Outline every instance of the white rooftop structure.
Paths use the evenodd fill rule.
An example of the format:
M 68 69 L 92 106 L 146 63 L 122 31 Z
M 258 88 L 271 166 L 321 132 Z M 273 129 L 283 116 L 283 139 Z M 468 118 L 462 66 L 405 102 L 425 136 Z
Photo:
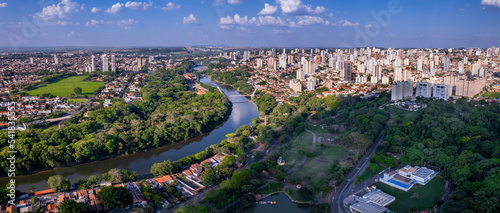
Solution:
M 376 190 L 369 192 L 361 197 L 368 200 L 371 202 L 376 204 L 380 206 L 386 206 L 395 201 L 396 198 L 393 196 L 383 192 L 379 189 L 376 189 Z
M 421 167 L 414 172 L 412 173 L 411 178 L 415 180 L 418 183 L 422 185 L 424 185 L 428 183 L 436 174 L 437 173 L 433 170 L 429 169 L 425 167 Z

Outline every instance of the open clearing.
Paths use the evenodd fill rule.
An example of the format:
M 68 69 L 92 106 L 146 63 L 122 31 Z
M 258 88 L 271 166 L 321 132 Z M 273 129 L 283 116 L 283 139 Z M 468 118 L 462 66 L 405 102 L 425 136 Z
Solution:
M 64 97 L 74 93 L 73 88 L 78 87 L 82 88 L 82 94 L 91 95 L 96 90 L 105 84 L 102 82 L 86 82 L 82 80 L 86 78 L 86 76 L 73 76 L 60 80 L 57 82 L 41 86 L 33 90 L 26 92 L 30 95 L 40 95 L 46 93 L 51 93 L 52 95 Z

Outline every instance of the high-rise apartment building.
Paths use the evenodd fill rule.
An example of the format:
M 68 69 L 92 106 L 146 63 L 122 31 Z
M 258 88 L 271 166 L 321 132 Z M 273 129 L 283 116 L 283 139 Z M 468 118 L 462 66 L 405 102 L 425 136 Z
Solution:
M 434 98 L 448 100 L 450 96 L 449 91 L 450 91 L 449 86 L 450 85 L 442 84 L 436 84 L 434 85 L 433 86 L 433 96 Z
M 111 64 L 110 62 L 111 66 L 111 71 L 116 72 L 116 62 L 115 55 L 111 55 Z
M 344 64 L 344 80 L 349 82 L 352 81 L 352 62 L 348 61 L 345 61 Z
M 425 82 L 420 82 L 416 83 L 416 92 L 415 96 L 420 97 L 430 98 L 431 97 L 432 89 L 432 84 L 428 82 L 424 81 Z
M 101 70 L 102 72 L 109 71 L 108 58 L 106 54 L 103 54 L 101 57 Z

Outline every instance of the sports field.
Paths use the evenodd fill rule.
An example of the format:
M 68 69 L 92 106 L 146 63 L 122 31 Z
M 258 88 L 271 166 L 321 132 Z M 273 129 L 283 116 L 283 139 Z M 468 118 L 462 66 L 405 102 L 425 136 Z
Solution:
M 74 77 L 69 77 L 61 80 L 57 82 L 41 86 L 33 90 L 26 92 L 30 95 L 40 95 L 46 93 L 51 93 L 52 95 L 64 97 L 68 96 L 70 94 L 74 93 L 73 88 L 78 87 L 82 88 L 82 94 L 91 95 L 96 90 L 105 84 L 102 82 L 84 82 L 83 80 L 87 76 L 72 76 Z

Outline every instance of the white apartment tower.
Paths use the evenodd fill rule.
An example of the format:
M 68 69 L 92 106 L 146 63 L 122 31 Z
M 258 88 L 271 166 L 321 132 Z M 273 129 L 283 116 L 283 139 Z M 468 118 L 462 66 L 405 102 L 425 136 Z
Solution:
M 101 70 L 102 72 L 109 71 L 108 62 L 108 58 L 106 54 L 103 54 L 101 57 Z
M 91 58 L 91 70 L 92 72 L 96 71 L 96 68 L 95 55 L 92 55 Z
M 424 81 L 425 82 L 420 82 L 416 83 L 416 95 L 417 97 L 421 97 L 430 98 L 431 97 L 432 89 L 432 84 L 428 82 Z
M 111 71 L 116 72 L 116 64 L 115 55 L 111 55 L 111 64 L 110 62 L 111 66 Z
M 441 99 L 448 100 L 450 95 L 449 93 L 450 89 L 449 85 L 443 84 L 435 84 L 433 87 L 433 97 L 436 98 Z

